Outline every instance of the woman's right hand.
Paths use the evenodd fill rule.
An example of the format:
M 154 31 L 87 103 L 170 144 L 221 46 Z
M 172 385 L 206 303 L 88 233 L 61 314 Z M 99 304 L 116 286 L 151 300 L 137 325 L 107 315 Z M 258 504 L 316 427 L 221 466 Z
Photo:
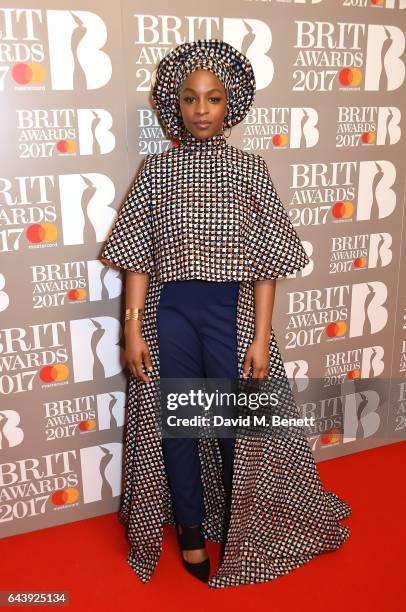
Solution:
M 139 320 L 130 320 L 126 322 L 124 336 L 125 334 L 125 351 L 127 366 L 136 379 L 146 382 L 150 382 L 150 378 L 142 371 L 142 364 L 144 363 L 145 369 L 152 372 L 152 363 L 149 348 L 141 333 L 141 328 Z

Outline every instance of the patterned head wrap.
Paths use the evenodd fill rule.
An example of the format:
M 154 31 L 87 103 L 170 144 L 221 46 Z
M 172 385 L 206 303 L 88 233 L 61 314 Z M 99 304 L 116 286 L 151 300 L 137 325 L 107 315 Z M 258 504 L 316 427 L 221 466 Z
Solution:
M 202 39 L 179 45 L 162 58 L 158 66 L 152 90 L 152 97 L 162 121 L 170 137 L 180 139 L 184 128 L 183 120 L 181 115 L 179 99 L 179 91 L 182 83 L 188 74 L 199 68 L 203 68 L 212 72 L 222 81 L 226 90 L 228 105 L 228 112 L 224 120 L 224 127 L 231 127 L 241 122 L 248 112 L 254 100 L 256 88 L 254 74 L 252 65 L 249 59 L 228 43 L 217 39 Z

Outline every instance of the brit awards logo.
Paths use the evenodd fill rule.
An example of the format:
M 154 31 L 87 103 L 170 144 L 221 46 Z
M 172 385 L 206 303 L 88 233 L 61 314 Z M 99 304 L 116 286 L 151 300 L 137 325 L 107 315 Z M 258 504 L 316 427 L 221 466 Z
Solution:
M 244 147 L 254 151 L 276 149 L 302 149 L 311 148 L 317 145 L 319 141 L 318 116 L 316 109 L 308 107 L 282 108 L 265 108 L 256 106 L 250 110 L 243 122 L 243 133 Z
M 345 272 L 366 270 L 374 268 L 382 268 L 388 266 L 392 261 L 392 235 L 387 232 L 382 232 L 378 233 L 360 234 L 334 237 L 331 238 L 329 273 L 334 274 Z
M 67 305 L 65 304 L 76 305 L 86 302 L 105 301 L 117 298 L 121 295 L 123 288 L 123 280 L 119 271 L 104 265 L 98 260 L 91 260 L 87 261 L 76 261 L 59 263 L 49 262 L 45 264 L 30 266 L 32 276 L 31 280 L 32 290 L 33 309 L 47 309 Z
M 28 248 L 53 248 L 57 246 L 61 228 L 63 246 L 100 243 L 104 242 L 117 215 L 112 205 L 115 197 L 115 187 L 113 181 L 107 175 L 95 172 L 89 173 L 77 174 L 30 176 L 20 176 L 12 179 L 0 177 L 0 213 L 4 228 L 0 232 L 0 252 L 13 252 Z
M 70 156 L 105 155 L 114 150 L 116 142 L 115 136 L 111 130 L 113 123 L 112 116 L 107 110 L 100 108 L 93 108 L 89 109 L 32 109 L 16 110 L 17 121 L 16 126 L 17 131 L 16 140 L 18 144 L 19 159 L 26 159 L 47 158 L 61 156 Z
M 285 348 L 290 349 L 319 344 L 340 341 L 344 338 L 352 338 L 377 334 L 385 328 L 388 320 L 388 310 L 387 306 L 388 288 L 382 281 L 371 281 L 367 282 L 289 292 L 288 297 L 288 313 L 289 317 L 285 335 L 286 343 Z
M 71 383 L 89 382 L 95 380 L 105 380 L 121 373 L 125 365 L 124 351 L 120 343 L 122 332 L 120 321 L 110 316 L 97 316 L 89 318 L 35 324 L 24 327 L 5 328 L 0 330 L 0 394 L 7 396 L 16 393 L 23 393 L 41 388 L 46 389 Z
M 102 18 L 94 12 L 77 10 L 52 10 L 13 8 L 1 8 L 0 13 L 0 25 L 3 55 L 7 58 L 0 71 L 0 91 L 12 86 L 16 90 L 42 90 L 48 87 L 53 91 L 94 90 L 103 87 L 110 81 L 112 74 L 112 61 L 104 49 L 107 39 L 107 28 Z
M 384 371 L 385 366 L 384 357 L 384 348 L 380 345 L 374 345 L 366 347 L 359 347 L 328 353 L 324 356 L 324 370 L 323 375 L 326 382 L 331 386 L 337 385 L 342 383 L 344 379 L 354 380 L 361 379 L 374 378 L 381 375 Z
M 357 391 L 354 387 L 354 382 L 346 378 L 340 386 L 340 394 L 330 397 L 327 403 L 324 398 L 314 403 L 302 405 L 302 416 L 312 417 L 316 420 L 314 430 L 310 432 L 309 441 L 312 450 L 325 450 L 342 443 L 347 444 L 367 439 L 379 434 L 386 425 L 386 412 L 383 407 L 387 391 L 387 385 L 383 384 L 376 388 L 372 386 Z
M 77 507 L 80 503 L 85 504 L 103 500 L 114 502 L 121 492 L 122 454 L 122 444 L 111 442 L 86 447 L 79 450 L 73 449 L 36 456 L 25 457 L 18 460 L 0 464 L 0 495 L 2 499 L 2 522 L 8 525 L 12 521 L 37 517 L 44 515 L 51 511 L 68 510 Z
M 59 398 L 54 400 L 43 402 L 42 407 L 43 420 L 42 425 L 43 443 L 58 441 L 63 439 L 94 434 L 101 431 L 113 431 L 124 426 L 125 416 L 126 394 L 121 391 L 116 390 L 106 393 L 91 395 Z M 21 445 L 27 437 L 28 441 L 33 430 L 32 415 L 22 405 L 20 414 L 17 410 L 4 408 L 0 412 L 0 451 Z M 36 438 L 40 432 L 40 421 L 35 413 L 35 426 Z
M 330 223 L 343 223 L 376 220 L 387 218 L 392 214 L 396 207 L 396 200 L 395 183 L 397 175 L 395 164 L 387 160 L 363 161 L 323 162 L 308 164 L 292 164 L 292 179 L 291 188 L 293 192 L 290 203 L 290 212 L 292 223 L 297 226 L 312 226 L 326 225 Z
M 384 9 L 406 9 L 406 0 L 341 0 L 343 7 L 359 9 L 377 9 L 375 10 Z M 315 3 L 321 0 L 313 0 Z
M 340 90 L 351 91 L 395 91 L 403 85 L 405 74 L 405 66 L 402 57 L 405 46 L 405 35 L 398 26 L 388 25 L 318 21 L 306 21 L 296 20 L 296 36 L 295 47 L 298 51 L 294 63 L 292 76 L 293 82 L 293 91 L 304 91 L 315 92 Z
M 400 109 L 396 107 L 377 107 L 373 106 L 365 107 L 361 107 L 353 106 L 349 107 L 339 106 L 337 110 L 338 114 L 336 133 L 336 148 L 381 145 L 387 146 L 393 145 L 399 142 L 402 135 L 400 125 L 402 117 Z

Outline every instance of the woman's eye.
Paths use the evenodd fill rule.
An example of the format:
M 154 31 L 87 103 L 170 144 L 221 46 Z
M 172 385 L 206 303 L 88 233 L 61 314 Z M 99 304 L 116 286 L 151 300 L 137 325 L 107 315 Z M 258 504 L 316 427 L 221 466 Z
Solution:
M 193 101 L 195 98 L 192 96 L 185 96 L 183 100 L 188 103 L 189 102 Z M 210 97 L 209 100 L 212 101 L 216 102 L 216 103 L 220 101 L 221 99 L 218 97 Z

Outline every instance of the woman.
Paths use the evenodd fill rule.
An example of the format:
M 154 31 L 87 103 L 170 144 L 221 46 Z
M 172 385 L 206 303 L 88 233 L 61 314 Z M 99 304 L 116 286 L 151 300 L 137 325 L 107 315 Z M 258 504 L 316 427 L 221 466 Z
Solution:
M 158 426 L 161 414 L 157 380 L 194 377 L 276 379 L 289 386 L 271 322 L 276 279 L 303 269 L 310 261 L 276 192 L 263 157 L 228 145 L 223 130 L 240 122 L 248 112 L 255 97 L 255 79 L 250 61 L 236 49 L 221 40 L 199 40 L 176 47 L 159 62 L 152 97 L 169 136 L 180 141 L 178 146 L 146 158 L 101 254 L 103 263 L 127 270 L 125 339 L 128 365 L 131 370 L 125 457 L 125 479 L 120 519 L 127 525 L 130 544 L 128 562 L 143 582 L 149 582 L 162 550 L 162 529 L 165 522 L 176 526 L 185 568 L 213 588 L 264 582 L 290 572 L 323 551 L 335 550 L 349 537 L 349 529 L 338 521 L 350 515 L 351 509 L 340 497 L 323 489 L 306 436 L 253 435 L 243 430 L 233 438 L 200 437 L 196 439 L 163 438 Z M 218 572 L 208 580 L 210 566 L 203 539 L 224 543 L 224 553 Z M 283 410 L 297 414 L 297 408 L 285 387 Z

